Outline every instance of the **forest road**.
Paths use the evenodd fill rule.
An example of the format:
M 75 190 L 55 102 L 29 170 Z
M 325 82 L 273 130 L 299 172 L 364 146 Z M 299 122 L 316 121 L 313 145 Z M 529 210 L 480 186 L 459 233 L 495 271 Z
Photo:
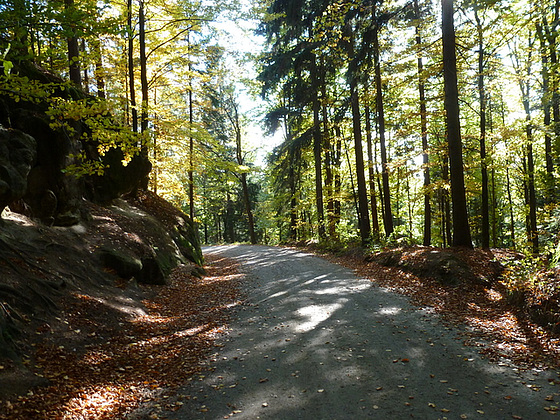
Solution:
M 551 396 L 558 400 L 559 386 L 546 380 L 558 376 L 553 372 L 523 372 L 482 359 L 474 347 L 464 347 L 457 327 L 446 327 L 440 317 L 429 310 L 411 306 L 407 298 L 376 286 L 370 281 L 357 278 L 352 271 L 301 251 L 263 246 L 236 245 L 204 248 L 204 253 L 237 259 L 246 275 L 244 284 L 247 301 L 235 312 L 231 322 L 231 332 L 219 340 L 222 345 L 210 365 L 215 369 L 185 386 L 179 393 L 191 396 L 178 412 L 165 412 L 168 419 L 407 419 L 533 419 L 550 418 Z

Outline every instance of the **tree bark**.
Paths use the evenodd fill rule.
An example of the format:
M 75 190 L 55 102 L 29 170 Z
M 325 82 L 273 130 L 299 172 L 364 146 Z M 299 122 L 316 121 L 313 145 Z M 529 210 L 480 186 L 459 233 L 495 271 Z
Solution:
M 431 183 L 429 161 L 429 148 L 427 132 L 427 114 L 425 92 L 425 77 L 423 73 L 423 63 L 422 56 L 418 53 L 417 63 L 418 81 L 418 86 L 420 105 L 421 133 L 421 137 L 423 156 L 423 175 L 424 197 L 424 215 L 423 238 L 423 245 L 427 246 L 431 245 L 431 223 L 432 225 L 431 195 L 429 188 Z M 416 37 L 416 43 L 419 52 L 422 44 L 419 25 L 415 27 Z M 414 0 L 414 7 L 416 18 L 420 22 L 420 12 L 418 0 Z
M 363 155 L 360 111 L 359 105 L 358 92 L 354 81 L 351 85 L 350 92 L 351 99 L 352 117 L 356 165 L 356 174 L 358 194 L 358 202 L 359 220 L 361 240 L 364 245 L 369 242 L 371 234 L 368 207 L 367 189 L 365 179 L 365 171 Z
M 97 96 L 102 99 L 106 99 L 106 88 L 104 75 L 103 60 L 103 53 L 100 40 L 96 39 L 93 45 L 95 56 L 95 76 L 97 92 Z
M 313 80 L 311 88 L 313 97 L 312 99 L 313 117 L 313 147 L 314 159 L 315 181 L 316 206 L 318 222 L 318 234 L 320 240 L 325 240 L 325 234 L 324 209 L 322 171 L 322 140 L 320 114 L 319 85 L 322 78 L 318 75 L 316 57 L 313 53 L 311 65 L 311 79 Z
M 144 1 L 141 0 L 139 4 L 139 43 L 140 65 L 140 75 L 142 99 L 141 111 L 140 126 L 142 134 L 148 130 L 148 92 L 147 69 L 146 44 L 145 37 L 145 16 Z
M 475 5 L 474 14 L 477 25 L 478 57 L 478 81 L 479 111 L 480 117 L 479 124 L 480 138 L 479 136 L 480 154 L 481 176 L 481 247 L 487 250 L 490 246 L 489 217 L 489 199 L 488 176 L 486 144 L 486 117 L 487 107 L 485 86 L 484 73 L 484 48 L 483 27 L 478 12 L 478 6 Z
M 453 246 L 462 246 L 472 248 L 472 243 L 467 209 L 463 162 L 459 112 L 455 42 L 455 34 L 453 16 L 453 0 L 442 0 L 442 25 L 443 61 L 446 119 L 449 154 L 453 229 Z
M 381 75 L 380 56 L 378 35 L 379 27 L 376 23 L 373 33 L 373 42 L 374 66 L 376 93 L 377 122 L 378 124 L 382 171 L 382 180 L 384 208 L 384 228 L 387 239 L 393 233 L 394 229 L 390 195 L 389 172 L 386 147 L 385 130 L 385 123 L 383 97 L 383 89 Z M 373 15 L 376 16 L 376 10 Z
M 74 0 L 65 0 L 65 8 L 70 16 L 70 21 L 69 23 L 72 35 L 67 38 L 67 48 L 69 67 L 69 77 L 71 82 L 77 87 L 81 88 L 81 75 L 79 57 L 79 47 L 78 38 L 75 32 L 75 22 L 73 22 L 74 17 L 71 15 L 75 10 L 75 5 Z
M 134 31 L 132 23 L 133 5 L 131 0 L 127 0 L 127 19 L 128 41 L 128 76 L 130 100 L 132 127 L 133 132 L 138 132 L 138 117 L 136 103 L 134 61 Z
M 324 81 L 321 88 L 322 92 L 322 112 L 323 134 L 323 139 L 325 154 L 325 182 L 327 201 L 327 220 L 328 234 L 330 238 L 335 239 L 336 237 L 336 227 L 334 213 L 333 181 L 332 152 L 331 138 L 329 132 L 327 101 L 326 84 Z
M 256 244 L 257 240 L 254 225 L 254 216 L 251 208 L 251 204 L 247 181 L 247 174 L 243 171 L 240 175 L 244 202 L 248 223 L 249 235 L 251 244 Z M 231 102 L 233 114 L 230 118 L 235 132 L 236 140 L 236 154 L 238 165 L 244 165 L 244 161 L 242 147 L 242 134 L 237 105 L 232 98 Z
M 370 204 L 372 216 L 372 238 L 375 242 L 379 240 L 379 225 L 377 201 L 375 183 L 375 170 L 374 170 L 376 163 L 373 157 L 373 141 L 370 110 L 369 106 L 366 106 L 364 111 L 365 115 L 366 135 L 368 162 L 368 174 L 369 188 Z
M 549 204 L 555 201 L 555 191 L 554 168 L 553 156 L 552 139 L 549 133 L 551 126 L 551 112 L 554 92 L 551 91 L 550 84 L 549 59 L 547 40 L 543 27 L 537 22 L 536 28 L 540 41 L 541 50 L 542 76 L 542 87 L 543 93 L 542 97 L 543 121 L 545 128 L 545 133 L 544 137 L 545 147 L 546 181 L 547 193 L 545 199 Z
M 358 71 L 350 66 L 348 70 L 347 79 L 349 83 L 350 93 L 350 103 L 352 115 L 352 123 L 354 143 L 356 167 L 357 193 L 357 212 L 361 241 L 364 246 L 370 241 L 371 229 L 369 218 L 367 188 L 365 178 L 365 171 L 363 151 L 360 108 L 359 101 L 357 76 L 354 72 Z M 349 23 L 345 29 L 348 34 L 349 39 L 346 45 L 348 57 L 355 63 L 355 58 L 353 29 Z

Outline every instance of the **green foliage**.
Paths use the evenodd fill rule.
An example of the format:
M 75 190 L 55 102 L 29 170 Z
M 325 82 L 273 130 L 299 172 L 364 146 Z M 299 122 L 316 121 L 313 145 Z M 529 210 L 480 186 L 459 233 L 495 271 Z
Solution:
M 81 122 L 88 129 L 81 134 L 81 142 L 93 145 L 97 150 L 100 157 L 104 156 L 109 150 L 118 148 L 122 151 L 124 156 L 122 163 L 125 167 L 140 150 L 139 143 L 146 141 L 146 137 L 133 132 L 129 127 L 125 127 L 115 122 L 109 111 L 107 101 L 103 100 L 90 98 L 76 101 L 53 97 L 47 113 L 51 120 L 50 127 L 54 130 L 62 130 L 69 136 L 76 136 L 75 122 Z M 78 176 L 97 174 L 102 176 L 104 169 L 104 164 L 99 160 L 87 159 L 83 151 L 79 154 L 72 156 L 78 161 L 66 169 L 68 173 Z

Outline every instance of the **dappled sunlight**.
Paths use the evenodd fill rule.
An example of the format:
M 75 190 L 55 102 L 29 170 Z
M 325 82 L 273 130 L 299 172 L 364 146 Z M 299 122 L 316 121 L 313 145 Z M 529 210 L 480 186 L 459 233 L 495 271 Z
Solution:
M 167 286 L 141 286 L 152 298 L 143 301 L 146 311 L 128 299 L 75 293 L 64 324 L 69 326 L 64 345 L 56 345 L 47 340 L 37 348 L 33 369 L 49 381 L 49 386 L 19 398 L 17 407 L 13 406 L 7 418 L 105 419 L 124 418 L 146 400 L 162 398 L 161 409 L 176 410 L 182 405 L 182 401 L 167 402 L 167 395 L 202 371 L 205 357 L 213 347 L 216 339 L 227 331 L 228 312 L 240 304 L 238 286 L 239 278 L 231 261 L 213 266 L 214 262 L 209 257 L 208 278 L 187 277 L 179 268 L 173 272 Z
M 109 308 L 130 316 L 141 317 L 146 315 L 146 313 L 143 309 L 133 305 L 133 300 L 128 301 L 125 299 L 118 300 L 116 299 L 111 300 L 100 296 L 87 295 L 76 293 L 75 292 L 74 296 L 84 301 L 89 301 L 98 303 Z
M 499 301 L 503 299 L 503 295 L 497 291 L 493 289 L 485 289 L 485 290 L 488 300 L 495 302 Z
M 378 312 L 383 315 L 398 315 L 401 310 L 401 308 L 397 307 L 387 307 L 383 308 L 380 308 Z
M 317 327 L 322 322 L 330 318 L 335 311 L 343 307 L 343 304 L 339 303 L 332 303 L 334 304 L 315 305 L 311 305 L 297 309 L 297 314 L 305 318 L 305 321 L 295 325 L 295 330 L 299 332 L 307 332 Z

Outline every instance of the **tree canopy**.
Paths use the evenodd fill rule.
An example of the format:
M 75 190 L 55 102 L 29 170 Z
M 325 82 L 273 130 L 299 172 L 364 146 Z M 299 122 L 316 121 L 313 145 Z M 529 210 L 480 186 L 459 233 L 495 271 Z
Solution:
M 281 243 L 315 241 L 331 246 L 358 242 L 365 246 L 409 244 L 514 248 L 534 254 L 558 254 L 558 204 L 560 148 L 560 92 L 558 62 L 558 36 L 560 5 L 556 0 L 541 1 L 399 0 L 276 0 L 238 3 L 144 0 L 122 2 L 81 0 L 7 0 L 0 5 L 0 93 L 13 100 L 47 104 L 52 126 L 72 130 L 72 121 L 83 120 L 90 129 L 85 135 L 98 154 L 80 152 L 68 171 L 80 177 L 103 173 L 106 163 L 96 158 L 115 148 L 122 150 L 125 165 L 137 155 L 147 156 L 153 165 L 149 178 L 142 185 L 182 207 L 196 221 L 205 242 Z M 273 139 L 280 139 L 264 160 L 257 149 Z M 260 139 L 254 133 L 254 124 L 262 125 Z M 25 71 L 31 65 L 40 72 Z

